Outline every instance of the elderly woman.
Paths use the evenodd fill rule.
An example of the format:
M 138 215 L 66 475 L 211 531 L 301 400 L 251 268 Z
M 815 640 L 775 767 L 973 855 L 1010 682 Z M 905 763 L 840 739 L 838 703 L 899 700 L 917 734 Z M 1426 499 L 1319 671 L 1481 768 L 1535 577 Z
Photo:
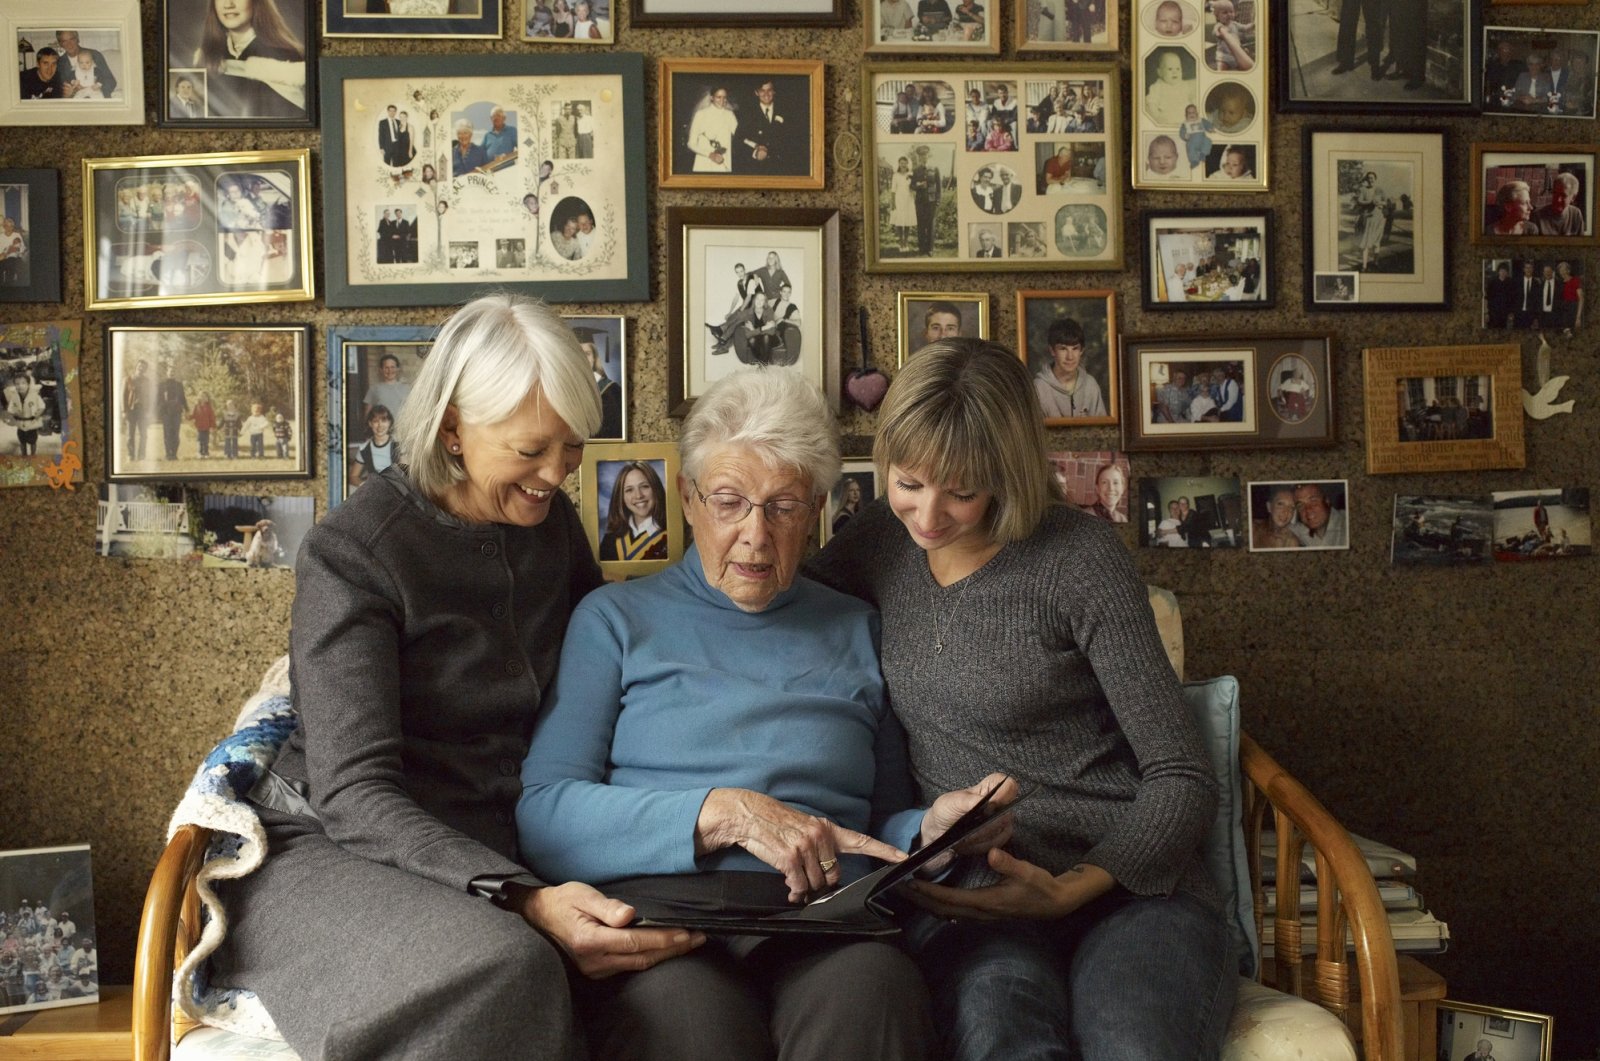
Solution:
M 924 346 L 897 375 L 879 412 L 873 456 L 889 490 L 836 534 L 812 570 L 879 607 L 882 617 L 882 668 L 891 700 L 908 733 L 913 774 L 926 794 L 1000 768 L 1039 790 L 1015 814 L 1015 841 L 956 882 L 975 888 L 913 883 L 919 902 L 954 921 L 925 920 L 910 930 L 952 1061 L 1073 1056 L 1084 1060 L 1217 1057 L 1237 978 L 1228 932 L 1199 851 L 1217 799 L 1207 756 L 1154 624 L 1146 592 L 1114 528 L 1061 502 L 1053 489 L 1040 413 L 1026 369 L 1013 351 L 983 340 L 951 339 Z
M 932 839 L 979 797 L 976 790 L 948 793 L 926 815 L 909 807 L 900 736 L 882 693 L 871 608 L 797 576 L 819 503 L 841 473 L 837 433 L 822 395 L 795 372 L 752 370 L 726 376 L 699 398 L 681 433 L 683 469 L 676 482 L 696 541 L 680 563 L 657 575 L 605 587 L 575 611 L 553 695 L 524 766 L 518 822 L 524 853 L 537 871 L 602 885 L 613 895 L 691 902 L 712 910 L 775 911 L 866 872 L 861 855 L 894 860 L 919 837 Z M 594 1056 L 608 1058 L 769 1058 L 921 1058 L 931 1046 L 924 988 L 906 955 L 889 943 L 823 936 L 723 936 L 693 954 L 640 973 L 584 985 L 579 999 Z
M 1532 218 L 1531 190 L 1527 182 L 1519 180 L 1508 180 L 1500 185 L 1495 194 L 1496 205 L 1499 209 L 1498 215 L 1491 220 L 1488 226 L 1488 233 L 1494 235 L 1531 235 L 1537 233 L 1537 227 Z
M 473 141 L 474 126 L 469 119 L 461 118 L 454 125 L 456 140 L 451 149 L 452 172 L 453 176 L 462 176 L 479 169 L 487 164 L 489 160 L 482 146 Z
M 290 645 L 293 698 L 302 722 L 252 797 L 267 831 L 270 854 L 260 871 L 218 888 L 229 912 L 229 934 L 215 957 L 213 981 L 254 991 L 290 1045 L 304 1058 L 579 1058 L 562 952 L 588 976 L 641 968 L 689 949 L 698 939 L 680 931 L 627 929 L 633 910 L 581 884 L 544 885 L 518 861 L 513 808 L 520 790 L 515 773 L 551 681 L 569 614 L 601 577 L 561 483 L 575 468 L 601 413 L 587 361 L 568 325 L 541 304 L 497 294 L 466 305 L 443 326 L 417 379 L 400 433 L 410 464 L 387 467 L 309 532 L 298 557 Z

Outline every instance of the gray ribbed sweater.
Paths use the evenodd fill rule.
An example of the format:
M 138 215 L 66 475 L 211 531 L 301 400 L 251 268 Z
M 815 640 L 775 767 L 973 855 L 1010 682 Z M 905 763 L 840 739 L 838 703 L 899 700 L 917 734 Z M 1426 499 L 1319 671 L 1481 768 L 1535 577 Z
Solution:
M 999 770 L 1041 787 L 1019 810 L 1011 852 L 1057 874 L 1082 861 L 1102 867 L 1132 893 L 1161 895 L 1177 888 L 1214 900 L 1215 894 L 1198 852 L 1216 806 L 1215 784 L 1201 740 L 1156 631 L 1145 588 L 1111 525 L 1064 506 L 1053 506 L 1032 536 L 1007 546 L 970 577 L 943 588 L 932 578 L 925 555 L 881 499 L 853 518 L 808 567 L 806 573 L 875 604 L 882 613 L 882 666 L 893 706 L 909 735 L 911 765 L 924 802 Z M 989 872 L 983 866 L 964 882 L 970 885 Z

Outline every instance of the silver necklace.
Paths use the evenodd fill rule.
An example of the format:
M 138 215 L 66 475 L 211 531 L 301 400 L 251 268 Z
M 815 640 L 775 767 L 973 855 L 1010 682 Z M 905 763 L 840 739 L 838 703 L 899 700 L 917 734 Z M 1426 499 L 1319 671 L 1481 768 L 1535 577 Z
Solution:
M 935 636 L 935 655 L 942 655 L 944 635 L 949 633 L 951 625 L 964 600 L 965 595 L 973 579 L 973 575 L 968 575 L 958 596 L 955 604 L 947 615 L 936 615 Z

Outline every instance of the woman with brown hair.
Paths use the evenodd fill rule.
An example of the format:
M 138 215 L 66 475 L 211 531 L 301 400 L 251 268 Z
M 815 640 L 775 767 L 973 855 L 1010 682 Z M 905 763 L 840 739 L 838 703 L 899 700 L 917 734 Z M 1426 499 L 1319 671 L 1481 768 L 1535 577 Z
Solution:
M 193 62 L 207 71 L 207 115 L 232 118 L 305 118 L 306 73 L 304 48 L 298 34 L 288 24 L 278 9 L 278 0 L 207 0 L 202 39 Z

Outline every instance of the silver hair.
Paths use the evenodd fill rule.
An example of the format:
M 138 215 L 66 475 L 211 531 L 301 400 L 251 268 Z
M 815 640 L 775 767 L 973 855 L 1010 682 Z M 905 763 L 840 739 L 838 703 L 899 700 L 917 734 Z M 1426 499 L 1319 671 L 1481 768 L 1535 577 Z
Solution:
M 463 118 L 456 121 L 454 129 L 457 134 L 464 130 L 470 133 L 474 130 L 473 124 L 468 118 Z
M 506 112 L 503 106 L 495 105 L 491 111 L 490 117 L 492 119 L 494 115 L 498 114 L 502 116 L 506 116 Z
M 1570 198 L 1577 195 L 1580 185 L 1579 179 L 1574 173 L 1562 171 L 1556 174 L 1554 181 L 1566 187 Z
M 684 476 L 698 478 L 710 453 L 723 446 L 744 446 L 755 452 L 770 468 L 795 468 L 809 477 L 812 494 L 828 494 L 839 479 L 841 468 L 839 432 L 833 412 L 819 389 L 795 371 L 770 368 L 758 368 L 734 373 L 716 382 L 699 398 L 681 430 L 679 446 Z
M 396 424 L 394 434 L 410 477 L 421 493 L 438 503 L 452 486 L 466 478 L 460 459 L 449 454 L 439 433 L 448 408 L 453 405 L 464 423 L 492 425 L 509 417 L 535 388 L 541 390 L 550 408 L 581 438 L 588 438 L 601 424 L 601 406 L 589 360 L 566 322 L 542 302 L 505 292 L 480 297 L 459 309 L 440 329 Z

